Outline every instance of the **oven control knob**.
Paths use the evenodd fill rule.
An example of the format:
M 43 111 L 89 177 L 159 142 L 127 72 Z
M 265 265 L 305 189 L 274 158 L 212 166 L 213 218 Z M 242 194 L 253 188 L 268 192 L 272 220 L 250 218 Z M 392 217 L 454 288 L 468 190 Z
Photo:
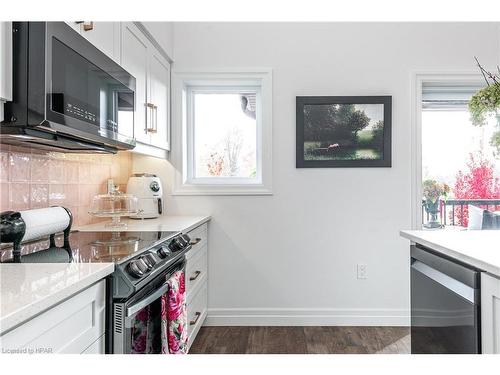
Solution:
M 189 245 L 189 241 L 186 241 L 186 240 L 183 235 L 179 235 L 179 237 L 177 237 L 177 238 L 179 242 L 182 246 L 183 247 L 185 247 Z
M 138 260 L 131 261 L 127 267 L 128 271 L 133 277 L 137 278 L 141 278 L 148 271 L 148 267 L 142 259 L 136 259 Z
M 181 236 L 186 243 L 186 246 L 190 244 L 191 244 L 191 238 L 186 234 L 182 234 Z
M 156 263 L 156 260 L 153 254 L 146 254 L 146 255 L 140 258 L 146 265 L 147 267 L 147 271 L 149 271 L 153 268 Z
M 185 245 L 183 243 L 179 238 L 180 237 L 177 237 L 172 240 L 169 245 L 170 250 L 173 252 L 179 251 L 183 249 Z
M 171 253 L 171 251 L 168 247 L 164 246 L 162 246 L 162 247 L 158 249 L 157 253 L 160 258 L 164 259 L 168 257 Z

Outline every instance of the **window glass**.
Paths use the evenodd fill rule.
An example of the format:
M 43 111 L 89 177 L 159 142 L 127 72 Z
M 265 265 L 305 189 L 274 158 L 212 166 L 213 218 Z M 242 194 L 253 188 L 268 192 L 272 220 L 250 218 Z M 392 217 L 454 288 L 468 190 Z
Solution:
M 218 177 L 223 178 L 255 178 L 257 174 L 257 115 L 256 101 L 257 91 L 228 92 L 222 91 L 201 92 L 193 91 L 192 98 L 193 102 L 194 160 L 194 178 Z

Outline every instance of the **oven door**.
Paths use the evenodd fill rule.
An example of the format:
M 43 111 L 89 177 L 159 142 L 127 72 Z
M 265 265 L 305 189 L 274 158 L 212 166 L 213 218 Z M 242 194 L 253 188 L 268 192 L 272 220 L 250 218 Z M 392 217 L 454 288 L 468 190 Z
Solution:
M 45 51 L 46 61 L 45 79 L 46 99 L 45 117 L 51 127 L 58 132 L 124 149 L 130 149 L 136 144 L 133 139 L 135 78 L 63 22 L 46 22 L 46 29 Z
M 120 354 L 149 353 L 158 353 L 161 346 L 160 325 L 161 313 L 161 306 L 160 299 L 168 290 L 167 281 L 173 273 L 179 270 L 185 271 L 185 258 L 182 259 L 153 280 L 146 286 L 126 301 L 115 301 L 113 304 L 113 354 Z

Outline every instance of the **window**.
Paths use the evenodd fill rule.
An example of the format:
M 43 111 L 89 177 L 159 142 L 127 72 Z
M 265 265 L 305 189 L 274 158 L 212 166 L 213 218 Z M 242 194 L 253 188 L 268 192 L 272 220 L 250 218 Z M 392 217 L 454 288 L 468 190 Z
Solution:
M 500 121 L 491 117 L 488 122 L 480 126 L 473 126 L 468 108 L 469 99 L 486 84 L 481 81 L 463 82 L 443 79 L 443 81 L 422 82 L 421 107 L 421 184 L 429 184 L 433 181 L 448 190 L 446 199 L 442 196 L 438 208 L 437 220 L 441 226 L 468 226 L 470 205 L 486 210 L 495 211 L 500 209 L 500 145 L 495 142 L 495 134 L 499 131 Z M 428 226 L 429 220 L 434 220 L 428 213 L 429 209 L 422 209 L 422 223 Z M 425 198 L 423 191 L 421 199 Z
M 245 194 L 271 194 L 271 71 L 245 73 L 174 73 L 174 96 L 178 99 L 176 105 L 182 125 L 182 135 L 180 139 L 181 151 L 177 150 L 176 165 L 182 165 L 176 177 L 174 194 L 207 194 L 222 195 Z

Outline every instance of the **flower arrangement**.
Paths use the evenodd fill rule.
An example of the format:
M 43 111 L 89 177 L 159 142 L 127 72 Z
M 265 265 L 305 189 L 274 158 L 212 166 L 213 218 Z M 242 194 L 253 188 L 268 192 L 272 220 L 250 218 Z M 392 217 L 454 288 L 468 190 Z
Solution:
M 498 130 L 493 135 L 490 141 L 491 145 L 496 148 L 498 153 L 500 154 L 500 67 L 497 66 L 498 74 L 494 74 L 484 69 L 476 58 L 477 64 L 486 82 L 487 86 L 481 89 L 475 94 L 472 97 L 469 102 L 469 109 L 472 123 L 477 126 L 484 126 L 489 118 L 496 116 Z
M 428 179 L 423 182 L 423 193 L 424 199 L 430 203 L 436 203 L 442 195 L 446 200 L 447 195 L 450 191 L 450 187 L 446 184 L 442 184 L 437 182 L 438 181 Z
M 450 187 L 446 184 L 441 184 L 434 180 L 425 180 L 423 183 L 423 205 L 426 211 L 430 216 L 429 220 L 424 226 L 432 229 L 437 228 L 441 228 L 441 224 L 438 218 L 438 214 L 440 211 L 440 197 L 444 197 L 445 200 L 450 191 Z

